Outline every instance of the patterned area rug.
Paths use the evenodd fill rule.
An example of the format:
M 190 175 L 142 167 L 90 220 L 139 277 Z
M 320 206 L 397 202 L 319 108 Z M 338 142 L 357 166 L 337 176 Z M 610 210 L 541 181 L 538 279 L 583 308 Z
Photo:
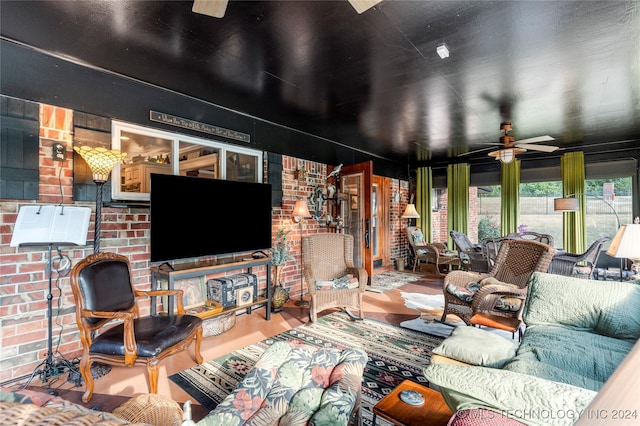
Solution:
M 367 287 L 367 291 L 379 293 L 383 293 L 390 290 L 411 282 L 419 280 L 424 275 L 411 273 L 395 271 L 386 272 L 374 275 L 372 285 Z
M 426 381 L 422 373 L 423 368 L 429 364 L 432 350 L 441 342 L 441 338 L 402 328 L 374 320 L 353 321 L 342 311 L 318 318 L 316 323 L 309 323 L 223 356 L 168 377 L 183 389 L 208 410 L 212 409 L 230 393 L 234 390 L 236 385 L 252 367 L 267 347 L 275 341 L 293 339 L 315 346 L 337 348 L 360 346 L 368 353 L 369 357 L 362 384 L 362 408 L 363 424 L 372 425 L 372 407 L 406 378 L 425 385 Z M 382 419 L 378 419 L 378 424 L 382 424 Z
M 401 327 L 445 338 L 449 336 L 455 327 L 467 325 L 462 320 L 455 315 L 448 315 L 444 323 L 440 323 L 444 307 L 444 295 L 431 295 L 416 293 L 408 293 L 402 292 L 401 296 L 405 301 L 405 306 L 419 311 L 420 316 L 412 320 L 404 321 L 400 324 Z M 513 337 L 510 332 L 495 329 L 485 328 L 484 329 L 511 339 Z

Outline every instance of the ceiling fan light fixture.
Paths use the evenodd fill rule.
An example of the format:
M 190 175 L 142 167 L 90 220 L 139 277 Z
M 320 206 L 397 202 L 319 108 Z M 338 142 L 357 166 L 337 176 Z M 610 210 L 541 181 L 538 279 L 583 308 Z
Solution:
M 449 50 L 446 44 L 444 43 L 442 43 L 436 47 L 438 48 L 436 49 L 437 53 L 441 59 L 444 59 L 449 57 Z
M 516 155 L 526 152 L 526 149 L 514 148 L 506 148 L 502 149 L 489 153 L 488 155 L 493 157 L 497 160 L 501 161 L 503 163 L 509 163 L 513 161 Z
M 514 149 L 503 149 L 505 150 L 500 150 L 498 159 L 503 163 L 509 163 L 513 160 L 515 156 L 513 150 Z

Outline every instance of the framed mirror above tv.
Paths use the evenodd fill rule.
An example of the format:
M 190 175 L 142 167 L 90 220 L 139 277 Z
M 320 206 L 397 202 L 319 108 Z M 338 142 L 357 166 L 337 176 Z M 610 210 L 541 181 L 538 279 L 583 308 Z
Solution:
M 124 201 L 150 201 L 150 174 L 176 175 L 257 183 L 263 182 L 263 155 L 261 151 L 207 139 L 203 139 L 172 132 L 155 129 L 114 120 L 112 122 L 111 147 L 128 154 L 119 165 L 113 169 L 111 178 L 112 186 L 112 199 Z

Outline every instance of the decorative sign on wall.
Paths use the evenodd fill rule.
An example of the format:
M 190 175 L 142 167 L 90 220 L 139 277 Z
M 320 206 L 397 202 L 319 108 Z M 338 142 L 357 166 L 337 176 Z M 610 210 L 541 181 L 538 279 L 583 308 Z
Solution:
M 250 135 L 248 134 L 215 126 L 208 124 L 199 122 L 151 110 L 150 113 L 150 120 L 161 123 L 184 128 L 236 140 L 244 142 L 250 142 Z

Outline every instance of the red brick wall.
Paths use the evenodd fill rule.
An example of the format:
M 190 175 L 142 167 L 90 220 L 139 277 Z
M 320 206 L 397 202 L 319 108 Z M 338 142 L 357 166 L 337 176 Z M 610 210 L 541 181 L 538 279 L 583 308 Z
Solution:
M 47 307 L 48 279 L 45 272 L 48 255 L 46 248 L 13 248 L 10 244 L 14 224 L 21 206 L 32 204 L 59 204 L 87 206 L 95 212 L 95 202 L 72 202 L 73 165 L 72 136 L 73 111 L 42 104 L 40 118 L 40 198 L 36 201 L 1 200 L 0 208 L 0 335 L 2 339 L 0 358 L 0 383 L 31 374 L 47 354 Z M 314 186 L 322 184 L 327 173 L 327 165 L 283 156 L 283 205 L 273 209 L 273 238 L 279 228 L 290 229 L 289 240 L 293 242 L 295 262 L 289 262 L 282 272 L 283 285 L 290 290 L 290 298 L 298 298 L 300 294 L 300 247 L 301 227 L 290 218 L 295 202 L 300 196 L 308 199 Z M 101 250 L 124 254 L 130 259 L 136 288 L 140 290 L 150 289 L 149 250 L 149 208 L 104 208 L 102 210 L 102 225 Z M 79 355 L 81 346 L 75 323 L 75 306 L 69 283 L 69 276 L 53 272 L 53 351 L 70 361 Z M 401 182 L 402 202 L 391 207 L 393 216 L 391 238 L 392 258 L 405 253 L 406 243 L 399 222 L 400 208 L 406 205 L 407 182 Z M 72 265 L 93 252 L 92 246 L 80 247 L 62 247 L 62 255 L 69 256 Z M 53 162 L 50 147 L 56 141 L 66 146 L 66 162 Z M 326 231 L 315 219 L 305 219 L 302 223 L 302 234 Z M 260 292 L 266 288 L 266 268 L 253 268 L 260 279 Z M 303 165 L 307 172 L 306 180 L 298 182 L 294 179 L 295 171 Z M 93 214 L 87 239 L 93 240 Z M 147 300 L 141 309 L 141 314 L 147 314 L 150 308 Z M 262 315 L 263 311 L 259 309 L 256 315 Z

